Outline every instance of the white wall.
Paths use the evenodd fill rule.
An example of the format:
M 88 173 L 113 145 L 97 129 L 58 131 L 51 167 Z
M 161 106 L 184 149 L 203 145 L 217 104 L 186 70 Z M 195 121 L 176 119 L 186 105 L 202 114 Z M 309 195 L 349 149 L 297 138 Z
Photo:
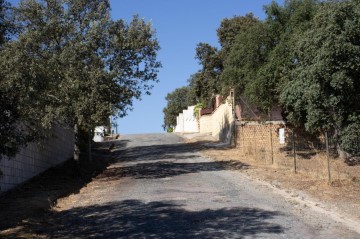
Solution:
M 66 130 L 61 128 L 56 127 L 52 130 L 55 137 L 47 140 L 40 146 L 34 143 L 28 144 L 27 148 L 23 148 L 14 158 L 3 157 L 0 161 L 0 169 L 2 172 L 2 176 L 0 176 L 0 193 L 8 190 L 48 169 L 69 159 L 73 156 L 74 138 L 73 130 L 69 129 Z
M 200 117 L 200 133 L 212 133 L 212 114 L 210 115 L 204 115 Z
M 232 135 L 232 131 L 234 126 L 234 122 L 233 109 L 232 104 L 227 101 L 225 103 L 220 105 L 211 115 L 207 115 L 201 116 L 200 121 L 200 133 L 211 133 L 214 138 L 221 141 L 228 142 L 230 141 Z
M 189 106 L 185 111 L 184 109 L 182 114 L 181 112 L 177 118 L 177 124 L 175 128 L 175 132 L 182 133 L 192 133 L 199 132 L 198 123 L 198 122 L 195 116 L 194 115 L 194 110 L 195 106 Z
M 180 113 L 178 117 L 177 118 L 177 124 L 174 131 L 180 133 L 184 131 L 184 120 L 183 113 Z
M 190 133 L 199 132 L 197 119 L 196 118 L 194 115 L 194 110 L 195 106 L 189 106 L 188 109 L 183 111 L 184 117 L 184 133 Z

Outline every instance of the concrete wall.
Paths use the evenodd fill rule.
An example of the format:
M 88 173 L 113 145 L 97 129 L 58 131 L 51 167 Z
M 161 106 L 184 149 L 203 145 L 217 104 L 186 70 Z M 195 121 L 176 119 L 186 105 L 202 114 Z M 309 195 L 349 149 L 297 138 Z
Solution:
M 226 101 L 225 103 L 220 105 L 211 115 L 207 115 L 201 116 L 200 121 L 200 133 L 211 133 L 213 137 L 221 141 L 226 142 L 230 142 L 232 135 L 234 124 L 233 108 L 230 102 Z
M 192 133 L 199 132 L 198 123 L 198 122 L 195 116 L 194 115 L 194 110 L 195 106 L 189 106 L 188 109 L 182 111 L 184 112 L 182 114 L 181 112 L 177 118 L 177 124 L 175 128 L 175 132 L 184 133 Z
M 184 130 L 184 120 L 183 113 L 180 113 L 178 117 L 177 118 L 177 124 L 175 128 L 174 132 L 182 133 Z
M 212 133 L 212 114 L 210 115 L 204 115 L 200 117 L 200 133 Z
M 54 138 L 51 138 L 39 145 L 34 143 L 28 144 L 27 148 L 23 148 L 14 158 L 10 158 L 3 157 L 0 161 L 0 170 L 2 171 L 2 175 L 0 175 L 0 193 L 8 190 L 48 169 L 69 159 L 73 156 L 74 134 L 72 130 L 67 130 L 56 127 L 53 130 Z
M 194 115 L 194 110 L 195 106 L 189 106 L 188 109 L 183 111 L 184 119 L 184 132 L 187 133 L 199 132 L 197 119 L 196 118 Z

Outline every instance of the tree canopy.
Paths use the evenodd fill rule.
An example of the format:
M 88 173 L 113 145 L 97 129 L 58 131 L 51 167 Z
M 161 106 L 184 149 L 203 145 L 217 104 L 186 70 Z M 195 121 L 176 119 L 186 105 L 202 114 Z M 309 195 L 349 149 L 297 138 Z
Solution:
M 55 125 L 59 125 L 71 128 L 75 126 L 88 130 L 99 124 L 104 124 L 112 114 L 124 116 L 131 107 L 134 98 L 140 98 L 143 93 L 149 94 L 154 82 L 157 82 L 157 73 L 162 64 L 156 60 L 157 52 L 160 48 L 151 24 L 146 22 L 138 16 L 134 16 L 130 23 L 121 20 L 113 21 L 110 16 L 110 3 L 106 0 L 92 0 L 88 1 L 76 0 L 53 0 L 47 1 L 23 0 L 11 13 L 18 30 L 9 41 L 4 44 L 0 56 L 0 69 L 1 73 L 0 84 L 3 96 L 12 98 L 16 109 L 16 122 L 12 122 L 8 119 L 10 110 L 3 111 L 1 119 L 14 127 L 20 135 L 28 140 L 33 140 L 44 137 L 46 130 Z M 9 137 L 16 136 L 13 131 Z M 1 154 L 7 154 L 4 150 Z
M 281 94 L 281 100 L 284 106 L 289 121 L 295 124 L 303 124 L 309 132 L 323 131 L 334 129 L 339 135 L 344 149 L 350 152 L 354 151 L 354 142 L 350 142 L 352 138 L 360 136 L 357 130 L 349 130 L 359 128 L 360 110 L 360 80 L 360 37 L 360 3 L 356 1 L 345 1 L 322 5 L 313 19 L 312 26 L 299 37 L 295 44 L 294 51 L 297 61 L 291 73 L 289 82 L 285 86 Z

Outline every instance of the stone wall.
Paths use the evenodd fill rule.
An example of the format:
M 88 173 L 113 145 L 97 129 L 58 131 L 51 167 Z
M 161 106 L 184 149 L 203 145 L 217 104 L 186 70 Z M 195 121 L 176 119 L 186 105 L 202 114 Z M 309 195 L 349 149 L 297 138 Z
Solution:
M 57 165 L 69 159 L 73 156 L 74 136 L 73 130 L 54 127 L 52 131 L 54 138 L 51 138 L 39 144 L 34 143 L 28 144 L 28 146 L 20 151 L 15 157 L 11 158 L 3 157 L 0 161 L 0 169 L 2 173 L 0 176 L 0 193 L 8 190 L 24 182 L 49 168 Z

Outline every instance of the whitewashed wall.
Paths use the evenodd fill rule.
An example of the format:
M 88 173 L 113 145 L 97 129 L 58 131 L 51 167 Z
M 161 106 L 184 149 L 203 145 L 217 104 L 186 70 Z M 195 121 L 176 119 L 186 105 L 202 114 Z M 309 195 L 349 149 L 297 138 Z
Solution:
M 194 115 L 194 112 L 195 106 L 189 106 L 188 109 L 183 111 L 184 117 L 184 132 L 186 133 L 190 133 L 199 132 L 197 119 L 196 118 Z
M 175 132 L 176 132 L 180 133 L 184 131 L 184 118 L 182 113 L 181 112 L 177 118 L 177 124 L 175 128 Z
M 230 141 L 232 135 L 232 131 L 234 126 L 234 120 L 233 109 L 232 104 L 227 101 L 225 103 L 220 105 L 211 115 L 207 115 L 201 116 L 200 121 L 200 133 L 211 133 L 214 138 L 218 140 L 226 142 Z
M 189 106 L 185 111 L 184 109 L 182 114 L 181 112 L 177 118 L 177 124 L 175 128 L 175 132 L 182 133 L 194 133 L 199 132 L 198 123 L 196 118 L 194 115 L 194 110 L 195 106 Z
M 10 158 L 3 157 L 0 161 L 0 170 L 2 171 L 2 175 L 0 175 L 0 193 L 6 191 L 35 176 L 49 168 L 59 164 L 69 159 L 73 156 L 74 136 L 73 130 L 55 127 L 53 130 L 54 137 L 47 140 L 40 145 L 32 143 L 27 146 L 28 147 L 22 149 L 15 157 L 8 159 Z
M 212 133 L 212 118 L 213 120 L 212 114 L 210 115 L 204 115 L 200 117 L 200 133 Z

